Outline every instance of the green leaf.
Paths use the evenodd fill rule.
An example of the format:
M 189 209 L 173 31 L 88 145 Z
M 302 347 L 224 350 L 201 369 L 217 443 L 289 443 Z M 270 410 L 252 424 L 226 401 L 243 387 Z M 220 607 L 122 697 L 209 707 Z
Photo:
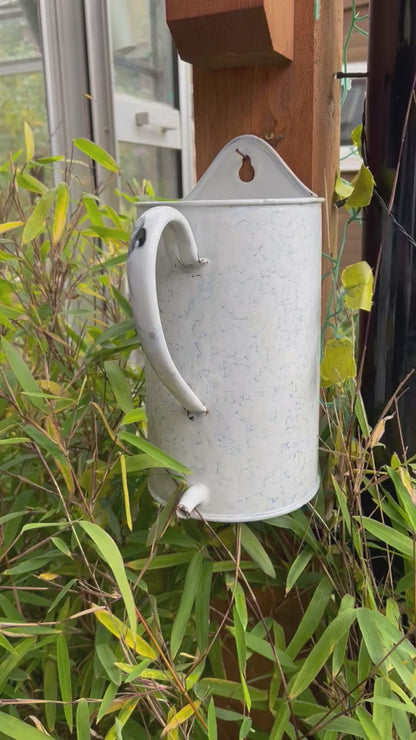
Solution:
M 371 428 L 368 422 L 367 416 L 365 408 L 363 401 L 361 392 L 357 393 L 354 408 L 355 415 L 359 424 L 362 433 L 365 438 L 369 437 L 371 432 Z
M 322 721 L 325 722 L 325 728 L 329 733 L 332 732 L 337 733 L 337 737 L 339 737 L 338 733 L 342 733 L 342 736 L 347 735 L 354 739 L 368 740 L 367 734 L 361 726 L 360 722 L 353 718 L 340 716 L 332 718 L 327 712 L 320 712 L 311 715 L 304 721 L 311 727 L 319 725 Z
M 77 740 L 90 740 L 91 736 L 90 729 L 89 712 L 89 708 L 88 703 L 86 699 L 82 698 L 79 702 L 77 708 L 76 716 L 76 720 Z
M 361 726 L 365 733 L 368 740 L 386 740 L 387 736 L 381 736 L 378 731 L 375 725 L 371 716 L 363 706 L 357 706 L 355 710 L 356 714 Z
M 112 704 L 117 694 L 119 686 L 110 682 L 103 696 L 97 716 L 96 722 L 98 723 L 103 717 Z
M 211 561 L 206 560 L 202 564 L 199 586 L 196 593 L 195 602 L 195 612 L 196 632 L 198 647 L 202 655 L 207 650 L 209 642 L 210 601 L 211 595 L 211 588 L 213 567 Z M 159 557 L 172 557 L 168 555 Z M 188 553 L 185 554 L 189 557 Z
M 345 524 L 348 532 L 351 536 L 352 531 L 351 520 L 351 516 L 349 510 L 348 511 L 347 497 L 346 493 L 340 487 L 335 477 L 331 473 L 331 478 L 339 507 L 340 507 Z
M 237 700 L 244 701 L 243 688 L 239 682 L 213 678 L 203 678 L 196 686 L 200 692 L 206 691 L 214 695 Z M 250 686 L 248 688 L 252 703 L 261 703 L 267 701 L 267 691 Z
M 134 600 L 126 574 L 123 561 L 119 550 L 116 544 L 109 534 L 97 525 L 91 522 L 83 521 L 78 524 L 94 542 L 103 560 L 108 564 L 112 571 L 121 595 L 124 602 L 131 630 L 134 636 L 137 631 L 137 619 Z
M 264 548 L 252 530 L 246 524 L 241 524 L 241 544 L 244 549 L 264 573 L 272 578 L 276 576 L 273 564 Z
M 121 425 L 126 425 L 134 423 L 138 423 L 146 421 L 147 417 L 146 412 L 144 408 L 137 408 L 125 414 L 121 421 Z
M 291 590 L 296 583 L 298 579 L 310 561 L 314 554 L 309 548 L 304 548 L 295 559 L 292 564 L 287 575 L 285 593 L 286 595 Z
M 19 384 L 22 388 L 30 397 L 30 401 L 32 405 L 42 410 L 46 410 L 46 405 L 42 395 L 41 390 L 31 372 L 21 356 L 7 340 L 3 336 L 2 341 L 2 347 L 8 362 Z
M 81 137 L 72 141 L 75 147 L 95 161 L 101 166 L 110 171 L 118 173 L 119 169 L 118 166 L 114 159 L 103 149 L 96 144 L 86 138 Z
M 58 682 L 56 662 L 54 659 L 48 657 L 43 668 L 43 697 L 47 702 L 45 705 L 45 716 L 48 730 L 52 732 L 55 727 L 56 715 L 58 692 L 57 693 Z
M 55 196 L 55 190 L 49 190 L 39 199 L 28 219 L 23 230 L 22 239 L 22 244 L 24 245 L 37 237 L 45 227 L 47 217 Z
M 70 732 L 72 732 L 73 726 L 72 697 L 71 669 L 67 644 L 66 639 L 64 634 L 59 634 L 56 641 L 57 659 L 57 664 L 59 684 L 62 701 L 65 702 L 64 709 L 65 718 Z
M 364 527 L 368 532 L 382 542 L 392 547 L 403 555 L 404 557 L 413 562 L 414 558 L 414 550 L 412 538 L 405 535 L 389 526 L 388 526 L 369 517 L 355 517 Z
M 203 556 L 202 552 L 197 552 L 193 557 L 188 567 L 181 598 L 173 623 L 171 637 L 171 654 L 174 659 L 181 645 L 188 624 L 195 598 L 199 585 L 202 573 Z
M 121 680 L 121 672 L 115 665 L 117 659 L 113 651 L 107 642 L 100 642 L 96 639 L 95 652 L 110 681 L 120 686 Z
M 326 609 L 333 590 L 332 583 L 325 577 L 318 583 L 311 600 L 287 649 L 287 654 L 291 659 L 295 658 L 314 633 L 319 624 Z
M 362 165 L 359 171 L 352 181 L 351 184 L 353 188 L 352 193 L 348 196 L 345 205 L 350 208 L 362 208 L 369 205 L 371 201 L 375 182 L 371 172 L 365 165 Z
M 357 609 L 346 609 L 339 612 L 337 616 L 327 627 L 304 661 L 299 672 L 295 677 L 293 682 L 289 688 L 289 694 L 292 699 L 298 696 L 311 684 L 330 656 L 339 640 L 343 637 L 344 633 L 349 630 L 353 622 L 357 617 Z
M 395 669 L 412 695 L 416 693 L 416 678 L 414 674 L 414 660 L 416 656 L 416 649 L 388 619 L 382 613 L 362 607 L 358 611 L 357 618 L 367 649 L 373 663 L 382 665 L 382 670 L 385 672 Z
M 392 707 L 388 703 L 390 700 L 399 710 L 406 711 L 406 705 L 398 701 L 392 700 L 392 691 L 386 680 L 380 676 L 376 676 L 374 680 L 374 691 L 373 720 L 374 724 L 382 738 L 389 738 L 393 736 L 392 728 L 393 724 Z M 416 707 L 415 712 L 416 715 Z
M 370 311 L 371 307 L 373 291 L 373 273 L 368 263 L 364 261 L 360 261 L 347 267 L 342 271 L 341 280 L 343 286 L 346 292 L 344 297 L 345 305 L 351 309 L 360 309 Z
M 279 703 L 275 718 L 270 734 L 269 740 L 282 740 L 290 717 L 290 710 L 287 701 L 284 699 L 279 701 Z
M 347 379 L 355 377 L 356 373 L 356 365 L 354 357 L 354 349 L 353 342 L 347 337 L 337 339 L 333 338 L 328 341 L 325 346 L 324 355 L 321 365 L 321 382 L 323 387 L 328 387 L 334 384 L 343 385 Z
M 130 389 L 123 372 L 119 365 L 113 361 L 108 361 L 104 363 L 106 375 L 117 402 L 121 410 L 126 414 L 129 412 L 133 412 L 134 410 Z
M 0 731 L 6 735 L 10 740 L 45 740 L 45 734 L 32 726 L 13 716 L 2 711 L 0 711 Z
M 16 181 L 18 186 L 24 189 L 41 195 L 45 194 L 48 190 L 44 183 L 39 180 L 31 175 L 27 173 L 16 174 Z
M 208 734 L 208 740 L 217 740 L 218 737 L 217 732 L 217 727 L 215 711 L 215 705 L 213 700 L 211 696 L 208 708 L 207 716 Z
M 128 443 L 146 453 L 160 463 L 160 467 L 164 467 L 183 474 L 188 474 L 191 472 L 183 464 L 139 436 L 126 432 L 122 432 L 118 434 L 118 439 Z
M 108 239 L 110 241 L 117 242 L 128 243 L 131 235 L 130 233 L 121 229 L 117 229 L 108 227 L 100 226 L 93 226 L 83 231 L 84 236 L 97 236 L 104 240 Z
M 406 518 L 410 529 L 416 532 L 416 502 L 410 477 L 405 469 L 400 467 L 396 470 L 391 467 L 387 467 L 387 471 L 394 485 L 397 496 L 406 515 Z

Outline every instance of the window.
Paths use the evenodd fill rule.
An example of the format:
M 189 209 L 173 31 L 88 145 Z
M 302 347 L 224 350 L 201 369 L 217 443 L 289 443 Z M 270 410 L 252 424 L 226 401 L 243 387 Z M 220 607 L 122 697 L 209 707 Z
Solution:
M 189 67 L 177 59 L 165 21 L 163 0 L 0 0 L 0 79 L 2 106 L 0 114 L 0 149 L 3 156 L 22 144 L 22 124 L 25 119 L 35 131 L 37 152 L 72 155 L 72 139 L 82 136 L 93 140 L 118 158 L 124 171 L 124 187 L 129 179 L 149 179 L 159 196 L 175 198 L 191 187 L 193 179 L 193 164 L 190 105 L 191 96 Z M 103 174 L 97 172 L 98 183 Z M 79 177 L 86 176 L 80 168 Z

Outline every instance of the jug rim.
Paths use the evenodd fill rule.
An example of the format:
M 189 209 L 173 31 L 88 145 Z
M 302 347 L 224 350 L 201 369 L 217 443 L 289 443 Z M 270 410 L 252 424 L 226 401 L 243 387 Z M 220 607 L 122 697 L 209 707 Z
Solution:
M 233 199 L 187 200 L 187 198 L 169 201 L 137 201 L 135 205 L 138 207 L 143 206 L 148 207 L 167 206 L 175 208 L 184 206 L 193 208 L 201 206 L 213 206 L 217 207 L 226 206 L 240 206 L 244 207 L 249 206 L 284 205 L 313 205 L 325 202 L 325 198 L 316 196 L 298 197 L 293 198 L 287 197 L 283 198 Z

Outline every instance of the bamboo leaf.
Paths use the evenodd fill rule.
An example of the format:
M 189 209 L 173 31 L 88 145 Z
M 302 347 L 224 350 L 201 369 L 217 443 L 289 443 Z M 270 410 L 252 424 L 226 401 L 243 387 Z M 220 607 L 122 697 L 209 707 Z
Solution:
M 215 705 L 213 700 L 211 696 L 208 708 L 207 717 L 208 740 L 218 740 L 217 727 L 215 709 Z
M 119 550 L 116 544 L 109 534 L 97 525 L 91 522 L 84 521 L 77 523 L 94 542 L 103 560 L 108 564 L 112 571 L 124 602 L 129 622 L 133 635 L 137 633 L 137 618 L 133 596 L 127 578 L 122 558 Z
M 166 736 L 170 732 L 180 726 L 181 724 L 194 715 L 196 709 L 200 706 L 201 702 L 197 701 L 192 705 L 188 704 L 175 714 L 166 725 L 163 730 L 160 736 L 161 738 Z
M 6 735 L 10 740 L 45 740 L 45 734 L 39 730 L 29 725 L 25 722 L 17 718 L 2 711 L 0 711 L 0 731 Z
M 47 217 L 55 196 L 55 190 L 49 190 L 42 195 L 30 215 L 23 230 L 22 239 L 22 244 L 24 245 L 37 237 L 41 233 L 45 226 Z
M 108 361 L 104 363 L 105 372 L 117 402 L 121 410 L 126 414 L 134 410 L 130 389 L 123 372 L 119 365 L 113 361 Z
M 82 698 L 79 702 L 77 708 L 76 716 L 76 720 L 77 740 L 90 740 L 91 736 L 90 729 L 89 712 L 89 708 L 88 703 L 86 699 Z
M 202 678 L 197 685 L 198 689 L 202 691 L 207 691 L 214 695 L 237 700 L 244 701 L 243 689 L 240 683 L 223 679 L 211 678 Z M 248 688 L 252 702 L 257 703 L 266 702 L 268 694 L 266 690 L 258 689 L 250 685 Z
M 25 120 L 24 125 L 24 134 L 26 154 L 26 163 L 32 160 L 34 156 L 35 149 L 34 138 L 32 130 L 28 123 Z
M 72 697 L 71 668 L 69 658 L 68 648 L 65 635 L 61 633 L 58 636 L 56 642 L 58 678 L 62 701 L 65 702 L 64 707 L 64 712 L 69 731 L 72 732 L 73 726 Z
M 241 524 L 241 544 L 244 549 L 257 564 L 263 572 L 270 577 L 275 578 L 275 571 L 269 556 L 260 542 L 252 530 L 246 524 Z
M 151 456 L 160 463 L 160 467 L 168 468 L 179 473 L 188 474 L 191 472 L 183 464 L 142 438 L 127 432 L 122 432 L 118 434 L 118 439 L 128 443 Z
M 114 635 L 141 656 L 155 660 L 157 658 L 157 654 L 153 648 L 138 634 L 133 634 L 130 628 L 129 628 L 120 620 L 116 616 L 105 610 L 100 610 L 95 611 L 95 616 L 100 623 L 112 634 Z
M 2 341 L 2 347 L 8 362 L 19 384 L 26 393 L 30 395 L 30 401 L 32 405 L 42 410 L 46 410 L 46 405 L 39 387 L 34 377 L 21 356 L 7 340 L 3 336 Z
M 211 561 L 205 560 L 202 565 L 199 586 L 196 593 L 195 602 L 195 611 L 196 633 L 198 646 L 201 654 L 205 652 L 208 647 L 209 640 L 210 605 L 212 574 L 213 570 Z M 184 553 L 189 558 L 191 554 Z M 169 555 L 159 557 L 170 557 Z M 183 553 L 177 553 L 183 555 Z
M 117 173 L 119 170 L 118 166 L 114 159 L 103 149 L 93 142 L 85 138 L 81 137 L 74 140 L 73 142 L 74 146 L 104 168 Z
M 199 585 L 202 572 L 203 555 L 202 552 L 197 552 L 193 557 L 188 567 L 183 588 L 182 594 L 172 627 L 171 640 L 171 653 L 173 659 L 175 657 L 181 645 L 190 616 L 192 608 Z
M 18 186 L 24 189 L 41 195 L 45 194 L 48 190 L 44 183 L 39 180 L 31 175 L 27 173 L 21 173 L 16 175 L 16 181 Z
M 290 568 L 287 576 L 285 594 L 288 594 L 293 587 L 313 556 L 313 553 L 310 549 L 304 548 L 295 559 L 292 564 Z
M 125 414 L 121 421 L 121 425 L 126 425 L 134 423 L 138 423 L 146 421 L 147 417 L 146 412 L 144 408 L 137 408 Z
M 23 225 L 23 221 L 16 221 L 12 222 L 8 222 L 1 224 L 0 225 L 0 234 L 5 233 L 9 231 L 19 227 Z
M 110 682 L 103 696 L 97 716 L 96 722 L 98 723 L 105 715 L 113 703 L 118 691 L 118 685 Z
M 130 531 L 132 531 L 132 522 L 131 513 L 129 492 L 128 487 L 125 456 L 120 453 L 120 463 L 122 482 L 124 503 L 125 509 L 126 519 L 126 523 Z
M 289 688 L 289 694 L 292 699 L 298 696 L 311 684 L 333 651 L 335 646 L 357 617 L 357 609 L 346 609 L 340 612 L 325 630 L 304 661 L 298 674 L 296 675 L 292 684 Z
M 402 554 L 404 557 L 413 562 L 414 556 L 412 539 L 389 526 L 375 520 L 369 517 L 355 517 L 364 527 L 368 532 L 382 542 L 392 547 Z
M 57 689 L 58 685 L 57 669 L 55 660 L 48 658 L 45 662 L 43 670 L 43 694 L 44 698 L 47 702 L 45 705 L 45 716 L 48 730 L 51 732 L 55 729 L 56 713 L 56 702 L 58 695 Z
M 54 218 L 52 230 L 52 238 L 54 245 L 58 242 L 62 235 L 66 223 L 69 200 L 69 189 L 65 182 L 59 182 L 56 189 L 56 197 Z
M 119 740 L 119 738 L 123 739 L 122 738 L 121 732 L 137 705 L 140 698 L 133 697 L 125 701 L 123 706 L 118 716 L 115 721 L 114 725 L 105 736 L 105 740 Z

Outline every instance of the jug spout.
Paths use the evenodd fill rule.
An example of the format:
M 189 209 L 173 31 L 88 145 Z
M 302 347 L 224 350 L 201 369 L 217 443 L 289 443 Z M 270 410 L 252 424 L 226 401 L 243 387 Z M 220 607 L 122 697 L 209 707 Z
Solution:
M 198 482 L 191 485 L 185 492 L 178 503 L 177 512 L 178 517 L 184 519 L 188 519 L 191 515 L 195 508 L 202 504 L 206 504 L 209 499 L 209 488 L 203 483 L 198 483 Z

